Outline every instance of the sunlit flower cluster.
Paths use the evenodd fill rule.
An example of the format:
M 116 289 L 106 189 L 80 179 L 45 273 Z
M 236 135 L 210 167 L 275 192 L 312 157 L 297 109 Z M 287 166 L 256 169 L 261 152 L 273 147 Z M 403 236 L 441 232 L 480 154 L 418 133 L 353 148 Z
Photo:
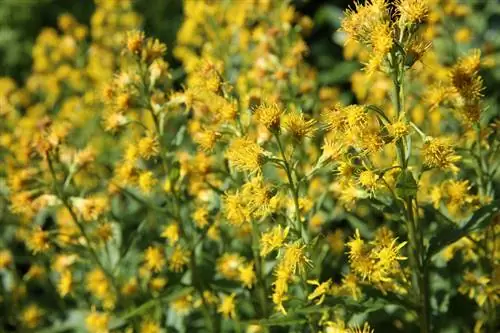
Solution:
M 315 68 L 306 61 L 310 51 L 305 39 L 313 29 L 313 20 L 286 1 L 184 1 L 184 17 L 174 45 L 168 45 L 141 30 L 141 19 L 130 0 L 95 0 L 95 11 L 88 27 L 66 13 L 58 19 L 58 29 L 42 30 L 34 47 L 32 73 L 22 85 L 9 78 L 0 78 L 0 228 L 0 303 L 6 310 L 0 324 L 29 332 L 36 329 L 102 332 L 274 332 L 274 327 L 295 327 L 293 332 L 360 333 L 384 332 L 389 324 L 401 331 L 437 332 L 448 328 L 437 320 L 446 313 L 452 297 L 465 297 L 475 308 L 467 323 L 475 321 L 476 332 L 487 326 L 493 333 L 500 296 L 499 200 L 499 135 L 498 105 L 488 99 L 487 78 L 482 72 L 489 50 L 467 49 L 449 57 L 442 49 L 442 40 L 462 44 L 474 36 L 465 24 L 451 38 L 443 32 L 474 9 L 451 0 L 368 0 L 350 5 L 334 38 L 341 42 L 345 58 L 363 64 L 349 76 L 352 89 L 340 97 L 336 88 L 323 85 Z M 165 59 L 170 51 L 181 63 L 185 75 L 175 79 L 170 64 Z M 446 274 L 446 265 L 458 267 L 463 274 Z M 449 326 L 458 331 L 472 331 L 467 326 Z

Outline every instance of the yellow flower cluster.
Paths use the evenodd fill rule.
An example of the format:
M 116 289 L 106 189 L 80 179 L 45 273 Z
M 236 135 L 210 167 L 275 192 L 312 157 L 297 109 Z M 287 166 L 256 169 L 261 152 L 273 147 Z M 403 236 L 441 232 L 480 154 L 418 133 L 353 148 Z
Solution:
M 305 61 L 309 50 L 305 38 L 312 30 L 312 21 L 287 2 L 263 0 L 247 1 L 184 0 L 184 18 L 174 45 L 168 47 L 183 66 L 186 75 L 178 85 L 165 58 L 168 46 L 140 30 L 141 19 L 130 0 L 98 0 L 88 28 L 68 14 L 60 16 L 57 29 L 42 30 L 33 49 L 33 72 L 21 86 L 9 78 L 0 78 L 0 213 L 5 234 L 0 239 L 0 275 L 5 274 L 0 303 L 6 302 L 5 324 L 25 330 L 79 330 L 72 317 L 85 314 L 81 324 L 90 332 L 261 332 L 272 332 L 271 326 L 297 326 L 294 331 L 372 333 L 370 312 L 381 311 L 399 331 L 419 329 L 423 333 L 445 330 L 436 318 L 444 316 L 441 295 L 465 295 L 475 301 L 476 326 L 495 328 L 495 311 L 500 301 L 498 284 L 500 261 L 498 229 L 498 111 L 486 109 L 486 80 L 479 75 L 484 51 L 476 50 L 449 58 L 439 49 L 449 19 L 462 18 L 473 9 L 450 0 L 366 0 L 348 9 L 336 36 L 344 43 L 344 58 L 359 60 L 365 67 L 349 76 L 353 91 L 340 99 L 336 88 L 323 86 L 314 68 Z M 443 272 L 448 264 L 468 273 L 455 276 Z M 466 33 L 457 31 L 460 44 L 468 39 Z

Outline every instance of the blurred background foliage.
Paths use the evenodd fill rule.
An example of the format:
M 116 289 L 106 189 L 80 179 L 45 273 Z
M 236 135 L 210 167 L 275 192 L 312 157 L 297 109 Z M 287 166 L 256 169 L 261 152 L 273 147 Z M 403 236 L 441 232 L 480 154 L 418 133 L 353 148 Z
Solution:
M 57 17 L 63 13 L 70 13 L 81 23 L 88 25 L 95 7 L 94 0 L 0 0 L 0 76 L 10 76 L 21 82 L 30 73 L 32 60 L 31 49 L 42 27 L 57 27 Z M 176 33 L 181 23 L 183 15 L 181 0 L 135 0 L 136 10 L 144 16 L 144 29 L 148 35 L 153 35 L 157 37 L 168 45 L 172 45 L 175 39 Z M 169 62 L 174 61 L 169 52 Z
M 57 27 L 57 16 L 67 11 L 77 18 L 79 22 L 88 24 L 95 5 L 93 0 L 0 0 L 0 76 L 10 76 L 20 82 L 27 77 L 31 67 L 31 48 L 42 27 Z M 352 101 L 349 79 L 352 73 L 361 67 L 356 61 L 344 60 L 337 31 L 344 9 L 353 4 L 353 0 L 293 0 L 292 2 L 298 11 L 313 18 L 315 24 L 311 34 L 305 39 L 310 48 L 308 59 L 312 66 L 318 69 L 318 80 L 321 85 L 338 86 L 342 92 L 341 99 L 347 103 Z M 470 28 L 473 35 L 479 37 L 468 43 L 449 45 L 450 39 L 444 40 L 441 46 L 444 53 L 448 55 L 449 63 L 453 63 L 465 50 L 474 47 L 482 49 L 488 48 L 491 54 L 499 54 L 500 46 L 500 3 L 496 1 L 482 0 L 463 0 L 473 6 L 474 12 L 463 19 L 466 26 Z M 183 19 L 183 9 L 182 0 L 135 0 L 135 8 L 144 18 L 144 29 L 147 35 L 155 36 L 170 46 L 175 42 L 176 34 Z M 488 91 L 486 95 L 499 102 L 500 96 L 497 88 L 500 81 L 500 67 L 496 66 L 483 75 Z M 173 68 L 177 68 L 181 65 L 173 58 L 171 46 L 166 58 Z M 457 28 L 451 22 L 450 32 Z M 182 79 L 182 75 L 175 75 L 177 79 Z
M 57 18 L 61 13 L 70 12 L 79 22 L 88 24 L 95 6 L 93 0 L 0 0 L 0 76 L 10 76 L 21 82 L 31 70 L 31 49 L 40 30 L 44 27 L 57 27 Z M 350 73 L 359 66 L 353 62 L 339 67 L 342 51 L 341 47 L 333 43 L 332 32 L 338 28 L 343 10 L 353 1 L 351 0 L 323 1 L 299 0 L 293 2 L 297 10 L 316 19 L 316 27 L 307 40 L 311 48 L 309 60 L 320 69 L 325 68 L 329 70 L 319 76 L 321 81 L 327 84 L 344 83 Z M 177 31 L 183 19 L 183 8 L 181 0 L 135 0 L 136 10 L 141 13 L 144 18 L 144 29 L 147 35 L 155 36 L 170 46 L 174 43 Z M 167 61 L 174 67 L 179 65 L 169 52 Z

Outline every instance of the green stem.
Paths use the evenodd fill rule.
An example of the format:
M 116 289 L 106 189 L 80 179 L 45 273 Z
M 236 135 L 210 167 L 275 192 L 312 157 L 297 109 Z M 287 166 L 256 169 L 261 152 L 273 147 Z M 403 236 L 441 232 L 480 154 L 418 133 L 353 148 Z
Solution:
M 195 236 L 190 238 L 191 247 L 190 264 L 191 276 L 191 282 L 192 286 L 199 295 L 201 299 L 201 308 L 202 314 L 204 318 L 205 324 L 205 328 L 211 332 L 214 333 L 218 331 L 215 323 L 211 315 L 209 306 L 206 301 L 204 294 L 204 289 L 201 281 L 197 272 L 196 248 L 201 245 L 204 238 L 202 235 L 197 241 Z M 182 232 L 182 234 L 185 234 L 185 230 L 182 227 L 183 223 L 181 213 L 179 210 L 176 210 L 177 219 L 180 223 Z M 174 199 L 177 204 L 174 206 L 180 207 L 178 198 L 174 191 Z M 206 233 L 208 231 L 209 227 L 208 226 L 205 230 Z
M 209 309 L 208 305 L 205 299 L 202 286 L 199 282 L 198 277 L 196 270 L 196 257 L 195 250 L 193 247 L 192 251 L 190 263 L 190 267 L 192 276 L 192 284 L 201 299 L 201 310 L 204 317 L 206 329 L 213 333 L 217 332 L 217 330 Z
M 252 247 L 256 270 L 257 279 L 257 283 L 256 287 L 261 309 L 263 318 L 267 318 L 268 314 L 267 310 L 266 293 L 266 289 L 263 271 L 262 264 L 262 259 L 259 253 L 259 248 L 260 236 L 258 226 L 256 222 L 252 220 Z
M 292 173 L 292 169 L 288 160 L 279 136 L 278 134 L 274 134 L 277 141 L 280 152 L 282 156 L 283 161 L 289 184 L 290 190 L 292 193 L 295 209 L 295 227 L 294 227 L 297 232 L 306 243 L 308 242 L 308 237 L 306 232 L 302 225 L 300 214 L 299 196 L 298 189 L 293 179 Z
M 156 133 L 157 133 L 160 146 L 160 158 L 165 175 L 167 174 L 168 170 L 168 169 L 166 161 L 164 157 L 164 147 L 165 149 L 163 142 L 163 132 L 160 125 L 159 120 L 157 116 L 152 109 L 148 109 L 150 112 L 152 116 L 155 127 Z
M 113 276 L 104 266 L 99 259 L 97 254 L 91 244 L 91 240 L 84 227 L 79 221 L 77 216 L 69 202 L 63 190 L 59 185 L 51 157 L 49 152 L 46 156 L 49 168 L 53 181 L 53 185 L 58 197 L 69 212 L 72 219 L 87 243 L 87 247 L 90 254 L 92 258 L 95 263 L 103 272 L 107 277 L 111 284 L 115 290 L 117 295 L 119 296 L 119 289 L 117 286 Z
M 405 205 L 409 245 L 410 249 L 409 254 L 410 264 L 412 272 L 412 285 L 420 304 L 420 310 L 419 317 L 421 333 L 431 333 L 431 327 L 430 287 L 429 282 L 428 262 L 424 257 L 424 237 L 423 230 L 418 224 L 413 209 L 413 197 L 405 198 Z M 404 56 L 392 53 L 391 57 L 393 68 L 392 76 L 394 87 L 394 103 L 397 120 L 406 119 L 404 101 Z M 408 152 L 407 152 L 402 138 L 396 142 L 397 153 L 402 172 L 406 171 L 408 167 Z
M 481 144 L 481 125 L 478 123 L 475 129 L 476 131 L 477 159 L 478 165 L 477 172 L 479 196 L 488 195 L 492 195 L 490 192 L 490 184 L 491 180 L 486 176 L 489 174 L 487 167 L 487 163 L 484 163 L 483 158 L 483 154 Z M 487 331 L 489 333 L 496 332 L 496 307 L 494 303 L 488 299 L 486 303 Z M 493 270 L 495 254 L 495 234 L 493 231 L 493 238 L 491 242 L 493 245 L 492 253 L 489 257 L 488 244 L 489 236 L 488 229 L 486 229 L 486 236 L 484 240 L 484 245 L 483 247 L 487 261 L 491 267 L 485 268 L 492 272 Z M 493 281 L 493 276 L 491 278 Z
M 140 89 L 143 95 L 144 102 L 144 106 L 150 113 L 153 119 L 154 124 L 156 133 L 158 137 L 160 148 L 160 158 L 165 176 L 168 170 L 167 163 L 164 156 L 163 132 L 163 130 L 161 126 L 157 115 L 154 111 L 150 106 L 150 89 L 148 89 L 147 78 L 147 69 L 143 67 L 143 65 L 137 60 L 138 67 L 142 81 L 142 89 Z

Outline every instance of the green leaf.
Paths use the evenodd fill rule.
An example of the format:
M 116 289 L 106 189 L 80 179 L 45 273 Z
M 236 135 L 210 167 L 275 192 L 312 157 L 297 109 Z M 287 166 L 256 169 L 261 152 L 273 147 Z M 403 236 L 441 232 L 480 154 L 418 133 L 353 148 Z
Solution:
M 341 24 L 341 20 L 344 15 L 342 9 L 336 6 L 332 5 L 324 5 L 318 10 L 315 16 L 314 20 L 317 25 L 325 24 L 329 24 L 335 28 L 339 28 Z
M 360 68 L 359 64 L 355 62 L 343 62 L 327 70 L 323 71 L 318 74 L 318 80 L 320 84 L 326 85 L 330 85 L 343 83 L 348 81 L 352 74 L 354 72 Z
M 167 303 L 191 293 L 194 291 L 194 287 L 186 287 L 179 289 L 168 294 L 164 296 L 159 297 L 146 302 L 139 306 L 133 309 L 116 319 L 116 324 L 111 328 L 116 328 L 120 326 L 129 319 L 142 314 L 158 304 L 157 303 L 161 301 Z
M 396 185 L 395 192 L 399 197 L 404 198 L 414 197 L 416 195 L 418 187 L 417 183 L 411 171 L 405 170 L 399 174 L 396 181 Z
M 72 332 L 86 332 L 85 325 L 85 318 L 88 313 L 88 310 L 81 310 L 77 309 L 69 311 L 67 319 L 64 321 L 56 321 L 52 326 L 42 329 L 41 329 L 36 332 L 43 333 L 49 333 Z
M 368 224 L 359 217 L 353 213 L 351 212 L 346 212 L 345 218 L 346 218 L 349 223 L 353 228 L 354 229 L 359 229 L 360 232 L 363 237 L 367 238 L 371 238 L 373 234 L 373 231 L 369 228 Z
M 284 316 L 275 318 L 264 319 L 258 320 L 254 320 L 246 322 L 244 323 L 251 324 L 256 324 L 264 326 L 291 326 L 300 325 L 306 323 L 306 319 L 298 317 L 291 315 L 286 315 L 288 316 Z
M 485 206 L 477 210 L 468 221 L 465 225 L 460 228 L 447 228 L 441 231 L 434 237 L 430 241 L 427 253 L 427 259 L 429 259 L 437 253 L 438 253 L 447 246 L 457 241 L 471 232 L 485 228 L 488 224 L 490 222 L 488 218 L 496 212 L 500 211 L 500 200 L 496 200 Z

